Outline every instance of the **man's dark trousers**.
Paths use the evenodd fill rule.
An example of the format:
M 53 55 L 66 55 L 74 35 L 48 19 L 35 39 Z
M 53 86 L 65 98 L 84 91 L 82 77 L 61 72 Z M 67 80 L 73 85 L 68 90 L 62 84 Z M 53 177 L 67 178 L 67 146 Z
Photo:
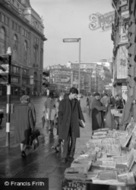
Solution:
M 69 158 L 67 157 L 73 158 L 74 157 L 76 142 L 76 136 L 75 138 L 74 133 L 71 127 L 70 126 L 70 130 L 68 136 L 66 140 L 64 140 L 63 151 L 62 158 Z

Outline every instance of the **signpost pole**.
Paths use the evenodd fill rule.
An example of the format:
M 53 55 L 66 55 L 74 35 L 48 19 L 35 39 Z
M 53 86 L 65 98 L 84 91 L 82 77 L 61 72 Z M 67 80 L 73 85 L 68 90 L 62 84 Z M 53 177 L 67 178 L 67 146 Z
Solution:
M 9 67 L 8 77 L 7 86 L 7 98 L 6 113 L 6 117 L 7 115 L 6 120 L 6 146 L 9 147 L 10 147 L 10 111 L 11 105 L 10 107 L 11 103 L 11 50 L 12 49 L 8 48 L 7 53 L 9 57 L 8 61 Z
M 64 38 L 63 41 L 65 43 L 71 43 L 78 42 L 79 44 L 79 64 L 78 77 L 78 90 L 80 95 L 80 72 L 81 58 L 81 38 Z

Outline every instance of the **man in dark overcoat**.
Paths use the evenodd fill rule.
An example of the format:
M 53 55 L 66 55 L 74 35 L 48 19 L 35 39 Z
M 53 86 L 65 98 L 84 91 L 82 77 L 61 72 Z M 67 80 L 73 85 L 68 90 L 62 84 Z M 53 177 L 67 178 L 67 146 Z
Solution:
M 58 116 L 59 128 L 58 133 L 59 131 L 59 138 L 63 140 L 64 140 L 63 150 L 62 155 L 62 162 L 66 162 L 68 160 L 72 160 L 74 156 L 76 143 L 76 138 L 80 137 L 79 120 L 81 120 L 85 122 L 80 105 L 80 103 L 77 99 L 78 91 L 76 88 L 72 87 L 68 96 L 65 97 L 61 102 L 59 108 Z
M 102 105 L 102 103 L 100 101 L 100 95 L 99 93 L 95 93 L 94 95 L 94 99 L 92 105 L 92 131 L 96 130 L 100 128 L 104 127 L 104 121 L 103 114 L 104 113 L 101 113 L 106 111 L 106 107 Z

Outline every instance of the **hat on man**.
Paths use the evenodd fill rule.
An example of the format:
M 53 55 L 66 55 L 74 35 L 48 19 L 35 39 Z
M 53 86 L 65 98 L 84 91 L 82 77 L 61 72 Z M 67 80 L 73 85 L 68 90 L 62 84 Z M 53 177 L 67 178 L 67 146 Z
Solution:
M 95 96 L 99 96 L 101 95 L 97 92 L 93 95 Z

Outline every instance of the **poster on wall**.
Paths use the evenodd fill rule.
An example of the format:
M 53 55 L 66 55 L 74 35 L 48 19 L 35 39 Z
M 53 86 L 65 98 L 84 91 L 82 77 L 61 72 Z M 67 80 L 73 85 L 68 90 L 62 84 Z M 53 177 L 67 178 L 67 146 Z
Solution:
M 117 71 L 117 79 L 126 79 L 128 75 L 128 51 L 125 45 L 124 46 L 120 46 L 118 50 L 116 59 Z
M 122 86 L 122 96 L 125 101 L 127 101 L 127 86 Z
M 128 42 L 128 23 L 124 24 L 126 25 L 121 25 L 119 28 L 119 44 L 129 43 Z

